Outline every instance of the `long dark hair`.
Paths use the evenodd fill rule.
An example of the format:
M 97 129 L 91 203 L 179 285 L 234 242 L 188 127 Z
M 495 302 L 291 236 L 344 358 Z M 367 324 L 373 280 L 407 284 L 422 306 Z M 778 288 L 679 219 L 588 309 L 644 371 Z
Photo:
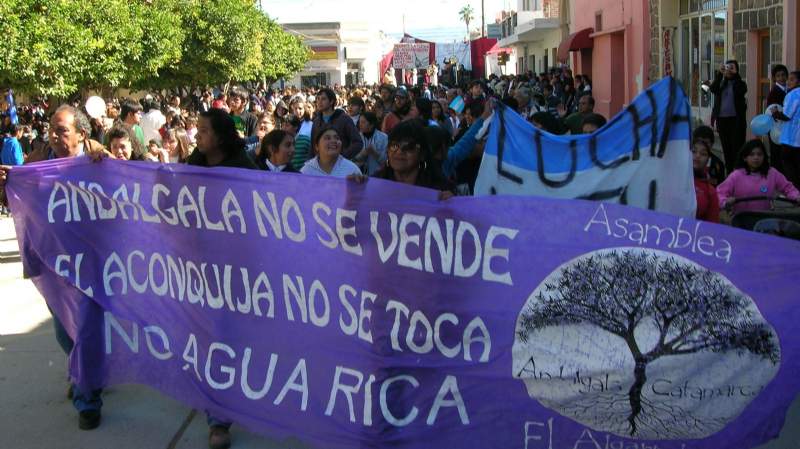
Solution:
M 318 156 L 317 148 L 318 144 L 325 132 L 330 131 L 334 131 L 341 140 L 341 136 L 336 128 L 335 128 L 329 124 L 325 124 L 317 128 L 315 125 L 312 135 L 312 153 L 314 156 Z
M 213 108 L 199 114 L 200 117 L 208 119 L 212 129 L 219 143 L 219 148 L 224 154 L 229 155 L 244 151 L 246 147 L 246 141 L 239 136 L 233 119 L 228 113 L 221 109 Z
M 378 121 L 377 115 L 372 112 L 366 111 L 364 112 L 363 112 L 361 116 L 373 127 L 373 130 L 379 130 L 380 126 L 379 119 Z
M 745 170 L 748 175 L 752 173 L 745 159 L 747 158 L 754 149 L 760 149 L 763 154 L 763 163 L 755 172 L 760 174 L 765 177 L 767 176 L 770 168 L 769 157 L 768 153 L 764 144 L 760 139 L 752 139 L 744 144 L 740 151 L 738 156 L 736 168 L 741 168 Z
M 432 116 L 432 101 L 425 98 L 421 97 L 415 100 L 415 105 L 419 113 L 420 118 L 424 120 L 426 127 Z
M 736 68 L 736 73 L 740 75 L 740 67 L 738 61 L 734 59 L 731 59 L 726 61 L 726 64 L 731 64 L 735 66 Z
M 259 168 L 263 170 L 267 169 L 266 161 L 271 158 L 272 150 L 277 149 L 286 137 L 291 135 L 290 133 L 283 130 L 276 129 L 265 135 L 260 144 L 260 152 L 257 158 L 256 162 Z
M 433 156 L 430 146 L 425 136 L 425 127 L 426 123 L 419 119 L 400 122 L 391 132 L 388 139 L 389 147 L 404 142 L 409 142 L 420 146 L 420 166 L 417 176 L 416 185 L 436 189 L 443 190 L 449 187 L 441 168 L 441 161 L 436 161 Z M 384 179 L 396 180 L 395 172 L 388 162 L 387 165 L 375 176 Z
M 448 131 L 439 126 L 430 126 L 425 128 L 425 137 L 431 150 L 432 156 L 434 160 L 438 160 L 440 161 L 445 158 L 452 141 L 452 137 Z

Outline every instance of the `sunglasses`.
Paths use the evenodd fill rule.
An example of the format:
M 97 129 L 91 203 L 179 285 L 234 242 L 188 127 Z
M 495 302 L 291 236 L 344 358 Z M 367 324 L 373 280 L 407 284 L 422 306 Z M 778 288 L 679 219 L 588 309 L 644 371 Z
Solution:
M 419 151 L 421 145 L 409 142 L 404 143 L 393 143 L 388 146 L 388 150 L 391 152 L 397 152 L 398 150 L 404 153 L 409 154 L 414 152 Z

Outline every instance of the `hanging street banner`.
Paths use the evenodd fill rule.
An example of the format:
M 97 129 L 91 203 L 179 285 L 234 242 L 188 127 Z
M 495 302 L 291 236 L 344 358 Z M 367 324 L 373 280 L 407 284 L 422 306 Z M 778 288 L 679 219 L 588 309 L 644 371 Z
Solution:
M 436 200 L 439 192 L 375 179 L 362 184 L 346 180 L 254 171 L 79 158 L 13 168 L 7 185 L 25 270 L 77 343 L 69 361 L 70 378 L 86 389 L 125 383 L 146 384 L 193 407 L 275 438 L 295 436 L 318 448 L 674 449 L 748 449 L 778 435 L 800 384 L 800 345 L 796 279 L 800 278 L 799 242 L 631 207 L 600 202 L 505 196 Z
M 466 70 L 472 70 L 471 47 L 469 42 L 457 42 L 453 43 L 435 43 L 436 61 L 442 65 L 445 59 L 449 61 L 454 58 L 457 64 L 462 64 Z
M 475 187 L 475 195 L 509 194 L 541 196 L 555 198 L 590 199 L 630 205 L 687 217 L 695 217 L 696 203 L 690 146 L 690 115 L 689 105 L 683 90 L 673 78 L 665 78 L 645 91 L 603 127 L 591 135 L 557 136 L 538 129 L 507 107 L 499 106 L 495 115 Z
M 399 43 L 394 45 L 393 68 L 398 69 L 405 69 L 410 70 L 415 68 L 420 69 L 427 68 L 430 63 L 430 44 L 426 43 Z

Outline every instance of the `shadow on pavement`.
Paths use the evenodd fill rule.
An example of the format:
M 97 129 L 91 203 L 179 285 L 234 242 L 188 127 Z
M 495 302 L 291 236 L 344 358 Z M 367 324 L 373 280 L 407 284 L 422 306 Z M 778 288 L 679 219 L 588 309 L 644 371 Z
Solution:
M 19 334 L 0 335 L 0 398 L 4 398 L 0 411 L 0 435 L 4 435 L 0 447 L 20 449 L 56 448 L 61 449 L 194 449 L 207 447 L 207 427 L 204 414 L 201 410 L 193 414 L 190 408 L 148 387 L 139 385 L 122 385 L 106 389 L 104 393 L 103 421 L 100 427 L 92 431 L 80 431 L 77 426 L 77 413 L 67 398 L 66 358 L 55 340 L 51 318 L 27 332 Z M 315 449 L 292 438 L 281 442 L 261 437 L 234 425 L 232 431 L 235 449 Z

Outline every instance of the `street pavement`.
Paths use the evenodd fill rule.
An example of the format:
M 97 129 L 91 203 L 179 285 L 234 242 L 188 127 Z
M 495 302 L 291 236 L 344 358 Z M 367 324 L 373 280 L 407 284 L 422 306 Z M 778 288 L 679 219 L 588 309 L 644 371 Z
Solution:
M 201 449 L 207 447 L 207 428 L 204 415 L 147 387 L 135 385 L 125 385 L 107 389 L 104 394 L 103 420 L 100 427 L 92 431 L 80 431 L 77 426 L 77 415 L 67 397 L 66 359 L 56 342 L 50 315 L 44 301 L 30 281 L 24 281 L 12 219 L 0 218 L 0 396 L 2 403 L 0 410 L 0 448 L 29 449 Z M 232 429 L 235 449 L 314 449 L 296 440 L 275 441 L 259 437 L 234 425 Z M 800 401 L 796 400 L 791 409 L 781 438 L 758 449 L 800 449 Z
M 102 425 L 93 431 L 80 431 L 77 426 L 77 414 L 67 397 L 66 358 L 55 340 L 51 317 L 43 299 L 30 281 L 22 279 L 22 269 L 12 220 L 4 217 L 0 221 L 0 401 L 0 449 L 201 449 L 207 447 L 207 427 L 204 413 L 195 411 L 148 387 L 136 385 L 125 385 L 105 389 Z M 295 440 L 273 441 L 254 435 L 235 425 L 232 429 L 235 449 L 314 449 Z

